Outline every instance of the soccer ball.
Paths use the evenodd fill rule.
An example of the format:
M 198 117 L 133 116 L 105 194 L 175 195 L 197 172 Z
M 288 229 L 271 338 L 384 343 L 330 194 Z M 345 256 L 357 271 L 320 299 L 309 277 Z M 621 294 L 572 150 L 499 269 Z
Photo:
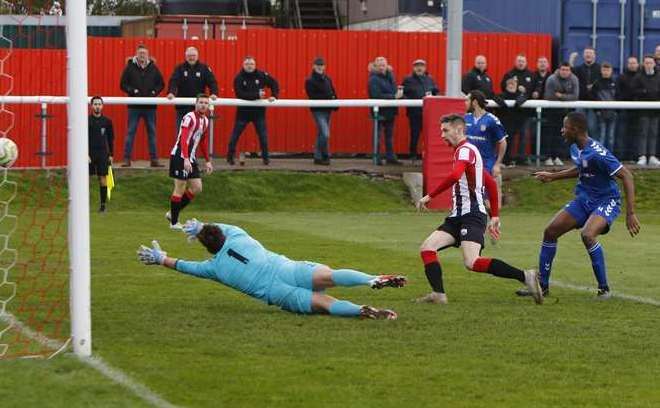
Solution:
M 7 168 L 11 167 L 15 162 L 18 157 L 18 148 L 15 142 L 10 139 L 6 137 L 2 137 L 4 138 L 0 138 L 0 166 Z

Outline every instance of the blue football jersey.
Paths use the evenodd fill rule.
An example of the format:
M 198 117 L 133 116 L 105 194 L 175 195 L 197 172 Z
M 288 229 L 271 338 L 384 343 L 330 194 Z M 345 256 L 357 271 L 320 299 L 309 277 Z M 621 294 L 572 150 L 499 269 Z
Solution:
M 176 270 L 186 274 L 217 281 L 225 285 L 240 291 L 248 295 L 267 302 L 268 294 L 275 273 L 293 262 L 284 256 L 275 253 L 268 250 L 241 228 L 225 224 L 217 224 L 225 236 L 225 242 L 220 251 L 207 261 L 199 262 L 178 260 L 176 264 Z
M 497 158 L 497 152 L 496 147 L 499 142 L 507 137 L 506 131 L 501 122 L 496 116 L 490 113 L 486 113 L 476 120 L 472 113 L 467 113 L 464 118 L 466 122 L 466 135 L 470 143 L 476 146 L 481 154 L 485 168 L 490 174 Z
M 614 155 L 599 143 L 593 139 L 589 138 L 584 149 L 580 150 L 576 144 L 571 145 L 570 149 L 571 159 L 577 167 L 579 172 L 579 178 L 575 190 L 576 197 L 592 200 L 599 200 L 605 198 L 620 198 L 620 192 L 614 176 L 623 166 Z

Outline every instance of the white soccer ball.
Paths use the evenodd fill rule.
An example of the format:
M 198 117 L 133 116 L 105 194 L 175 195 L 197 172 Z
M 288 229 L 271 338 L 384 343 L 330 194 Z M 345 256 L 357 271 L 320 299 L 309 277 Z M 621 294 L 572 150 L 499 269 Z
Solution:
M 4 138 L 0 138 L 0 166 L 7 168 L 11 167 L 15 162 L 18 157 L 18 148 L 15 142 L 10 139 L 6 137 L 2 137 Z

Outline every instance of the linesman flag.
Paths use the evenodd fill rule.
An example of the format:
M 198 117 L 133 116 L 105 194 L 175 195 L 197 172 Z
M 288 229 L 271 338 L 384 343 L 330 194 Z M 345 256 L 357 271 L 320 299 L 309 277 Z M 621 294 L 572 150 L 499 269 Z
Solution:
M 107 197 L 109 201 L 111 198 L 111 192 L 115 185 L 113 173 L 111 164 L 110 166 L 109 164 L 107 179 L 106 177 L 107 183 Z

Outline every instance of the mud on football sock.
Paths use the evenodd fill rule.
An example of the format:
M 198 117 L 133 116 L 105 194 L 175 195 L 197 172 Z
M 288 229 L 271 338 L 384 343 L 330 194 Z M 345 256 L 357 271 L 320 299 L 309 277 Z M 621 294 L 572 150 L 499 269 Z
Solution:
M 376 277 L 365 273 L 349 269 L 337 269 L 332 271 L 332 279 L 336 286 L 350 287 L 353 286 L 368 285 Z
M 181 198 L 180 209 L 180 211 L 184 209 L 194 198 L 195 196 L 190 190 L 186 190 L 184 194 Z
M 360 314 L 361 307 L 353 303 L 348 301 L 337 300 L 331 304 L 329 308 L 329 312 L 331 315 L 349 317 L 359 316 Z
M 104 206 L 107 200 L 107 194 L 108 190 L 107 186 L 100 186 L 99 190 L 100 196 L 100 204 Z
M 524 272 L 498 259 L 480 257 L 475 260 L 472 270 L 476 272 L 484 272 L 499 277 L 517 280 L 524 283 L 525 279 Z
M 597 243 L 587 250 L 591 259 L 593 271 L 598 283 L 598 289 L 609 289 L 608 285 L 606 267 L 603 248 L 602 248 L 601 244 L 597 242 Z
M 170 212 L 171 220 L 171 224 L 174 225 L 178 223 L 179 214 L 181 209 L 181 203 L 182 197 L 173 195 L 172 194 L 170 202 L 171 208 Z
M 543 289 L 547 289 L 549 286 L 549 280 L 551 272 L 552 264 L 557 251 L 557 241 L 543 241 L 541 247 L 539 258 L 540 285 Z
M 442 273 L 442 269 L 439 262 L 436 251 L 421 251 L 420 254 L 424 264 L 425 273 L 428 281 L 434 292 L 445 293 L 443 284 Z

